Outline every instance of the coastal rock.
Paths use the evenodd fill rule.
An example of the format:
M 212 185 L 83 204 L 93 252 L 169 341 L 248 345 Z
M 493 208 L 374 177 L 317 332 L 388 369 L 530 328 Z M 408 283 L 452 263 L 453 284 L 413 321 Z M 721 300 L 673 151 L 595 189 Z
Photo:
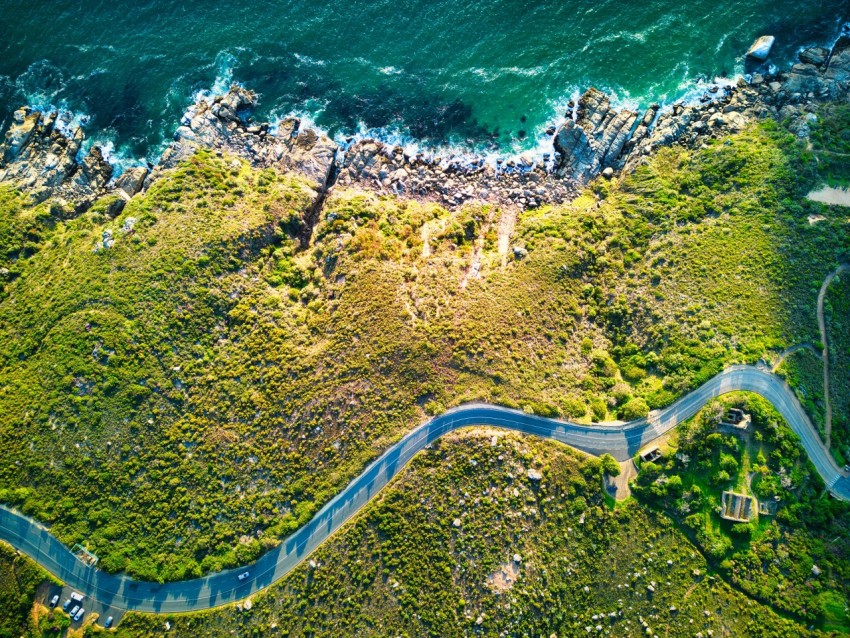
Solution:
M 761 61 L 766 60 L 775 42 L 775 37 L 766 35 L 758 38 L 753 44 L 747 52 L 746 56 Z
M 112 215 L 161 173 L 203 148 L 233 154 L 258 167 L 272 167 L 304 176 L 312 190 L 313 203 L 319 205 L 328 187 L 358 185 L 378 192 L 431 201 L 453 208 L 476 200 L 524 209 L 571 199 L 588 180 L 631 171 L 661 146 L 677 145 L 698 149 L 714 139 L 740 131 L 753 122 L 770 116 L 789 122 L 790 131 L 805 139 L 820 101 L 845 100 L 850 86 L 850 34 L 844 34 L 830 51 L 816 47 L 799 53 L 800 62 L 784 72 L 762 69 L 748 81 L 742 78 L 734 85 L 708 85 L 702 97 L 690 104 L 652 105 L 642 115 L 631 110 L 611 108 L 611 98 L 595 88 L 589 89 L 568 112 L 564 123 L 548 129 L 555 153 L 526 152 L 514 159 L 488 159 L 472 154 L 440 155 L 409 150 L 374 140 L 348 140 L 343 153 L 325 134 L 303 125 L 297 117 L 286 118 L 275 126 L 250 120 L 257 96 L 236 84 L 224 95 L 199 101 L 185 113 L 173 141 L 151 173 L 145 167 L 130 168 L 111 183 L 112 169 L 100 148 L 93 147 L 81 162 L 77 160 L 84 143 L 83 131 L 63 115 L 24 108 L 17 110 L 0 150 L 0 181 L 14 184 L 36 202 L 56 198 L 55 215 L 70 216 L 85 210 L 97 197 L 115 191 L 106 213 Z M 304 246 L 309 242 L 309 230 L 321 207 L 315 205 L 305 220 Z M 522 259 L 525 250 L 514 248 L 514 259 Z
M 842 93 L 846 93 L 850 84 L 850 34 L 844 34 L 836 43 L 832 49 L 824 76 L 826 81 L 833 83 L 830 94 L 831 98 L 835 99 Z
M 54 197 L 68 204 L 57 208 L 80 211 L 86 208 L 98 197 L 106 192 L 113 170 L 98 146 L 93 146 L 83 160 L 78 163 L 77 158 L 85 138 L 81 128 L 66 121 L 56 112 L 46 113 L 27 107 L 15 111 L 12 125 L 5 135 L 5 142 L 0 148 L 0 182 L 10 183 L 20 190 L 29 194 L 33 203 L 38 203 Z
M 827 59 L 830 53 L 828 49 L 821 47 L 814 47 L 803 50 L 798 54 L 799 61 L 805 64 L 812 64 L 816 66 L 822 66 Z
M 485 201 L 528 208 L 539 204 L 565 201 L 575 194 L 574 185 L 559 179 L 547 171 L 543 163 L 529 152 L 517 162 L 497 160 L 494 165 L 481 157 L 471 156 L 443 157 L 420 153 L 414 155 L 406 154 L 401 147 L 394 147 L 372 139 L 356 141 L 345 152 L 336 182 L 342 186 L 358 185 L 383 192 L 436 201 L 453 209 L 471 201 Z
M 605 168 L 616 165 L 627 142 L 631 136 L 638 114 L 630 110 L 612 111 L 608 96 L 592 87 L 580 98 L 575 121 L 569 118 L 557 131 L 554 140 L 554 148 L 560 155 L 557 172 L 561 176 L 569 176 L 581 183 L 585 181 Z
M 176 132 L 174 141 L 165 152 L 154 174 L 148 177 L 148 183 L 157 177 L 158 171 L 173 167 L 193 154 L 200 148 L 224 150 L 246 159 L 256 166 L 272 166 L 284 171 L 297 173 L 308 179 L 318 192 L 324 189 L 333 168 L 337 146 L 329 137 L 309 128 L 302 129 L 299 118 L 288 118 L 281 122 L 276 132 L 271 132 L 269 124 L 249 125 L 248 119 L 256 104 L 256 94 L 234 84 L 225 95 L 216 97 L 211 101 L 201 100 L 188 110 Z

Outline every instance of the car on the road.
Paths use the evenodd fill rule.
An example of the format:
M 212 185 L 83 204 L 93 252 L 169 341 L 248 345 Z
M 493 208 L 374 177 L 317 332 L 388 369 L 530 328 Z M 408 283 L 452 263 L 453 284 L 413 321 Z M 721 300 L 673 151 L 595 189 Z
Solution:
M 109 616 L 106 620 L 104 624 L 104 628 L 108 628 L 107 629 L 111 627 L 113 622 L 113 616 Z
M 81 607 L 73 617 L 73 621 L 78 621 L 82 618 L 85 613 L 85 609 Z
M 49 605 L 51 608 L 55 607 L 58 603 L 59 599 L 59 595 L 57 594 L 51 598 Z
M 80 608 L 80 606 L 78 605 L 74 605 L 71 609 L 69 613 L 69 615 L 73 618 L 76 613 Z
M 72 602 L 70 598 L 63 603 L 62 609 L 63 611 L 67 611 Z
M 249 570 L 244 572 L 238 575 L 238 581 L 242 581 L 248 578 L 250 574 Z

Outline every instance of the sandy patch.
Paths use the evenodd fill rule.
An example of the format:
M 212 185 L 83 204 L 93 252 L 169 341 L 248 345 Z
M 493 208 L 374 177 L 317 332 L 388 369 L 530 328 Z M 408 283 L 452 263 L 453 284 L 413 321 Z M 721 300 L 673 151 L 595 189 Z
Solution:
M 831 205 L 850 206 L 850 189 L 824 186 L 814 191 L 810 192 L 807 196 L 809 200 Z

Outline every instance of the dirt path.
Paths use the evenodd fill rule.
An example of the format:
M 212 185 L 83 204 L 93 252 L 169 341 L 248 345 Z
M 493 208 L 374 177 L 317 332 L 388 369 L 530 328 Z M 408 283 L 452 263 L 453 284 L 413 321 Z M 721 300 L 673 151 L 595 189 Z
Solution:
M 429 240 L 429 228 L 427 222 L 422 225 L 421 232 L 421 238 L 423 243 L 422 252 L 422 257 L 427 258 L 430 256 L 431 252 Z
M 817 302 L 817 316 L 821 339 L 823 346 L 822 356 L 823 364 L 823 378 L 825 405 L 825 445 L 828 450 L 831 446 L 831 432 L 832 410 L 830 396 L 829 353 L 829 348 L 827 331 L 823 309 L 825 296 L 829 286 L 836 276 L 845 271 L 850 270 L 850 264 L 842 264 L 834 271 L 827 276 L 820 289 Z
M 469 279 L 480 279 L 480 275 L 482 256 L 485 244 L 485 238 L 493 222 L 494 213 L 491 211 L 488 215 L 487 219 L 483 222 L 478 236 L 475 241 L 471 263 L 469 268 L 464 275 L 460 283 L 460 288 L 464 289 L 467 285 Z
M 507 262 L 508 251 L 510 244 L 510 240 L 513 233 L 518 213 L 517 209 L 509 207 L 503 209 L 499 223 L 498 234 L 498 250 L 503 269 Z

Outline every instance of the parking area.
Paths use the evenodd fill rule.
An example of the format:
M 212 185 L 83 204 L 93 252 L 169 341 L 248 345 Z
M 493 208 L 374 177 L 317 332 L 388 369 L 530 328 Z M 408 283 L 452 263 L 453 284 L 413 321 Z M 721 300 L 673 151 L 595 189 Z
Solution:
M 71 627 L 76 629 L 93 622 L 103 627 L 114 628 L 123 616 L 123 610 L 118 610 L 89 599 L 70 587 L 64 587 L 52 584 L 47 584 L 38 592 L 37 601 L 47 608 L 59 613 L 64 613 L 70 619 Z

